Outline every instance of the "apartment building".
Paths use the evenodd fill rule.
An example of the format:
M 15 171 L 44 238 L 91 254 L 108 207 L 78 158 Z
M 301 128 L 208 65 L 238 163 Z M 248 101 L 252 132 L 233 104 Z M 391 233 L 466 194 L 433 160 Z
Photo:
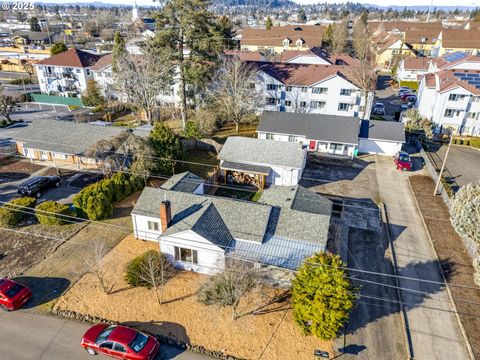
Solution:
M 429 73 L 422 77 L 418 92 L 417 106 L 419 111 L 422 116 L 432 121 L 436 126 L 437 130 L 444 128 L 451 128 L 455 133 L 476 136 L 480 136 L 480 70 L 442 70 L 435 73 Z
M 462 29 L 443 29 L 441 32 L 433 49 L 434 55 L 436 57 L 456 52 L 462 52 L 471 55 L 476 55 L 480 53 L 480 38 L 478 29 L 472 29 L 468 30 Z
M 396 76 L 399 82 L 417 82 L 419 77 L 423 75 L 428 72 L 429 66 L 429 59 L 425 57 L 407 57 L 399 62 L 399 64 Z
M 86 90 L 88 80 L 93 79 L 93 75 L 91 68 L 100 58 L 100 56 L 92 53 L 74 48 L 71 48 L 66 51 L 39 62 L 35 64 L 40 90 L 43 94 L 56 95 L 67 97 L 80 97 L 82 92 Z
M 263 110 L 286 112 L 326 114 L 333 115 L 348 116 L 369 117 L 373 98 L 373 92 L 369 93 L 367 97 L 362 96 L 362 92 L 348 74 L 348 68 L 344 66 L 333 65 L 290 64 L 280 63 L 257 63 L 258 68 L 257 81 L 255 88 L 264 100 Z

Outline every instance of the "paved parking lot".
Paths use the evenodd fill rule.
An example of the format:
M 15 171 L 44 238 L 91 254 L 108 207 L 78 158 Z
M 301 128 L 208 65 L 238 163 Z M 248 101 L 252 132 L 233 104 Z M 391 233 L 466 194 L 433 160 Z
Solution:
M 386 119 L 390 120 L 394 120 L 396 112 L 400 111 L 400 106 L 402 102 L 398 97 L 395 92 L 391 87 L 389 83 L 391 76 L 379 76 L 377 83 L 377 87 L 375 93 L 375 98 L 374 102 L 379 102 L 384 104 L 386 112 Z
M 447 160 L 444 176 L 451 179 L 453 181 L 460 187 L 470 183 L 478 183 L 480 180 L 480 150 L 464 146 L 456 145 L 452 145 Z M 438 168 L 440 168 L 446 153 L 447 145 L 443 145 L 438 148 L 431 148 L 430 153 L 433 160 Z

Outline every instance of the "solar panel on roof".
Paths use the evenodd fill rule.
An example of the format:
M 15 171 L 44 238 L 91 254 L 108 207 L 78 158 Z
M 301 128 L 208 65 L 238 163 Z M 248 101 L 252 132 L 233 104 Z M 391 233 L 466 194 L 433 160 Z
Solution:
M 456 52 L 444 56 L 445 61 L 449 62 L 453 62 L 459 60 L 468 56 L 468 54 L 461 52 Z

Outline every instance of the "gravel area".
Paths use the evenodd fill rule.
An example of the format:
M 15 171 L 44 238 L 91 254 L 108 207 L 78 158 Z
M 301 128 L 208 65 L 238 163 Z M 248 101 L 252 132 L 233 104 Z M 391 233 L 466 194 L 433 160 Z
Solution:
M 456 307 L 476 358 L 480 358 L 480 316 L 480 288 L 475 286 L 473 279 L 474 270 L 471 259 L 466 250 L 462 241 L 451 225 L 449 212 L 441 197 L 432 195 L 435 185 L 432 179 L 426 176 L 411 176 L 410 180 L 416 199 L 437 253 L 442 265 L 442 271 L 449 284 L 451 284 L 450 288 Z
M 132 236 L 128 236 L 105 257 L 107 273 L 105 277 L 114 291 L 109 295 L 104 294 L 98 283 L 92 275 L 88 274 L 78 281 L 55 305 L 55 310 L 68 310 L 134 325 L 147 331 L 172 337 L 197 345 L 201 345 L 210 350 L 221 351 L 227 354 L 246 359 L 257 359 L 261 356 L 263 360 L 290 359 L 312 359 L 314 350 L 319 349 L 327 350 L 332 354 L 332 344 L 310 337 L 303 336 L 293 320 L 291 310 L 279 310 L 261 315 L 242 317 L 233 321 L 231 309 L 201 305 L 196 298 L 196 292 L 200 285 L 206 280 L 208 276 L 187 272 L 179 272 L 164 288 L 164 304 L 158 304 L 155 298 L 154 291 L 143 288 L 130 288 L 123 279 L 125 265 L 131 259 L 149 249 L 157 249 L 157 243 L 136 240 Z M 251 309 L 269 294 L 273 294 L 276 290 L 264 287 L 261 293 L 254 293 L 242 301 L 241 308 L 246 311 Z M 283 309 L 285 304 L 275 304 Z

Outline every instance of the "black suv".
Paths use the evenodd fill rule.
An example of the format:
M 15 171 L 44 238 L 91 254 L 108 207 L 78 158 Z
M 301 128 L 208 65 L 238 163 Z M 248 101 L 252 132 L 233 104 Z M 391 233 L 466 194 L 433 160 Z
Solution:
M 35 196 L 36 198 L 40 198 L 42 194 L 41 191 L 52 187 L 60 187 L 60 180 L 61 180 L 59 176 L 35 176 L 25 181 L 19 185 L 17 191 L 20 195 L 29 196 Z

